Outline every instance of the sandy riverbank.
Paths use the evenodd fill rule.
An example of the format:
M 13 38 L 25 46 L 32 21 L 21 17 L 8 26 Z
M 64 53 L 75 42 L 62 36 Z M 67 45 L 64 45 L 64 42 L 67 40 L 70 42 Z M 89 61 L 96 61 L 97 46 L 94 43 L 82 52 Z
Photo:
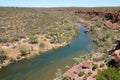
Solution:
M 50 40 L 45 38 L 45 35 L 39 35 L 38 39 L 38 43 L 36 44 L 30 44 L 28 41 L 28 39 L 21 39 L 20 41 L 12 43 L 0 44 L 1 49 L 5 50 L 7 54 L 6 55 L 10 58 L 12 58 L 15 62 L 18 61 L 19 61 L 26 58 L 27 59 L 33 58 L 33 57 L 44 54 L 45 52 L 59 48 L 67 45 L 67 43 L 66 42 L 59 44 L 61 43 L 50 43 Z M 20 48 L 21 46 L 25 48 L 30 49 L 32 48 L 33 49 L 29 52 L 31 53 L 24 56 L 20 56 L 21 52 L 20 54 Z M 8 65 L 8 64 L 12 63 L 8 58 L 6 61 L 5 59 L 2 65 L 3 65 L 3 67 Z M 44 43 L 44 48 L 40 48 L 39 45 L 39 43 Z

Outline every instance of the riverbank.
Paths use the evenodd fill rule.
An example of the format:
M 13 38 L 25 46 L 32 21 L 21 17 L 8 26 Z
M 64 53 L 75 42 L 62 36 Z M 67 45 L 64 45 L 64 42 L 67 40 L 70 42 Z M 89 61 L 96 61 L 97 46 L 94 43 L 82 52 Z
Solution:
M 74 80 L 72 79 L 77 80 L 85 80 L 83 79 L 90 80 L 95 80 L 95 76 L 96 76 L 98 71 L 101 70 L 107 69 L 107 66 L 105 62 L 104 63 L 104 59 L 103 61 L 99 61 L 95 62 L 94 59 L 97 59 L 103 57 L 104 54 L 105 56 L 105 53 L 102 53 L 98 52 L 94 54 L 91 56 L 93 57 L 85 61 L 79 63 L 78 65 L 74 66 L 67 71 L 63 74 L 64 78 L 64 79 L 68 77 L 70 77 L 71 80 Z M 87 54 L 86 56 L 88 56 Z
M 70 11 L 66 9 L 64 9 L 59 11 L 59 9 L 41 9 L 22 8 L 2 7 L 0 8 L 1 12 L 0 15 L 2 15 L 0 23 L 1 23 L 0 28 L 0 67 L 2 67 L 6 66 L 11 63 L 13 63 L 22 59 L 29 58 L 34 57 L 32 56 L 40 55 L 50 50 L 54 50 L 54 49 L 68 45 L 72 40 L 73 38 L 77 37 L 77 36 L 79 33 L 78 25 L 73 23 L 74 20 L 76 23 L 75 17 L 76 16 L 71 13 L 73 13 L 71 9 Z M 5 14 L 5 13 L 9 13 L 10 14 Z M 20 13 L 21 11 L 21 14 L 17 14 Z
M 72 59 L 74 57 L 78 57 L 76 56 L 83 55 L 85 53 L 87 54 L 90 50 L 88 52 L 88 46 L 90 45 L 94 46 L 94 44 L 93 44 L 91 35 L 89 34 L 84 33 L 84 31 L 87 29 L 83 26 L 80 27 L 80 32 L 77 38 L 74 39 L 70 44 L 70 46 L 66 46 L 58 49 L 57 50 L 49 51 L 48 52 L 44 54 L 28 60 L 29 59 L 25 59 L 14 63 L 9 65 L 6 67 L 0 70 L 0 76 L 1 80 L 8 80 L 6 79 L 15 80 L 13 79 L 20 80 L 24 80 L 22 79 L 28 80 L 32 80 L 34 79 L 39 80 L 43 79 L 41 80 L 52 80 L 55 76 L 56 69 L 59 68 L 63 70 L 61 71 L 65 71 L 68 69 L 64 67 L 68 65 L 71 66 L 75 63 L 74 62 Z
M 92 57 L 88 59 L 89 55 L 82 56 L 78 58 L 75 58 L 75 59 L 77 62 L 79 64 L 72 67 L 62 75 L 57 78 L 61 78 L 62 80 L 66 79 L 64 80 L 96 80 L 96 76 L 98 72 L 104 70 L 108 68 L 108 63 L 112 60 L 116 61 L 110 64 L 112 64 L 112 67 L 114 63 L 118 63 L 120 62 L 119 59 L 120 61 L 120 56 L 115 57 L 115 56 L 112 55 L 117 55 L 120 54 L 119 50 L 120 48 L 120 47 L 119 43 L 120 39 L 118 35 L 119 35 L 119 29 L 120 27 L 119 22 L 115 23 L 112 23 L 111 20 L 108 20 L 104 19 L 104 15 L 102 15 L 102 17 L 99 16 L 89 17 L 93 15 L 90 15 L 82 16 L 83 15 L 81 13 L 80 16 L 78 15 L 80 23 L 86 26 L 87 30 L 86 29 L 86 34 L 87 32 L 91 34 L 93 38 L 93 42 L 95 43 L 97 47 L 97 51 L 101 51 L 96 53 L 95 53 L 91 56 Z M 89 18 L 90 19 L 85 19 L 85 17 Z M 82 62 L 79 61 L 83 60 L 82 61 Z M 81 16 L 83 17 L 82 19 Z M 54 79 L 57 80 L 59 79 Z M 86 58 L 87 56 L 87 60 Z M 116 53 L 117 51 L 117 54 Z
M 86 55 L 82 55 L 81 57 L 77 58 L 76 57 L 77 63 L 78 64 L 74 66 L 69 69 L 63 74 L 54 79 L 55 80 L 57 80 L 61 78 L 63 80 L 96 80 L 96 75 L 97 77 L 98 72 L 106 70 L 110 67 L 113 67 L 119 68 L 119 67 L 120 59 L 120 48 L 119 50 L 115 50 L 114 53 L 116 55 L 109 55 L 106 53 L 96 52 L 98 53 L 92 53 L 92 54 L 90 53 Z M 83 61 L 81 61 L 82 59 L 83 57 Z M 119 70 L 118 68 L 118 73 L 119 71 Z M 117 67 L 116 66 L 117 64 Z
M 7 43 L 0 46 L 1 48 L 1 49 L 5 50 L 7 54 L 6 55 L 7 57 L 13 59 L 11 60 L 7 59 L 3 61 L 3 63 L 0 68 L 4 67 L 8 65 L 17 61 L 19 61 L 23 59 L 29 59 L 39 55 L 41 55 L 47 52 L 48 51 L 54 50 L 61 47 L 69 45 L 70 44 L 65 42 L 63 43 L 50 43 L 50 40 L 48 39 L 44 40 L 45 38 L 45 36 L 43 35 L 39 35 L 38 42 L 39 43 L 44 43 L 44 47 L 42 47 L 40 48 L 39 44 L 31 44 L 26 40 L 28 39 L 23 39 L 15 43 Z M 20 50 L 21 46 L 22 47 L 27 50 L 28 48 L 30 51 L 30 53 L 28 54 L 26 54 L 22 56 Z

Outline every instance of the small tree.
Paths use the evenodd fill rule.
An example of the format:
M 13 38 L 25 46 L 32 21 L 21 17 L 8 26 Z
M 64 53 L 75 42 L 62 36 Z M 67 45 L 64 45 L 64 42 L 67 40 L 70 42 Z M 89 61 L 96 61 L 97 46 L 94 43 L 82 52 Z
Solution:
M 1 49 L 0 50 L 0 63 L 4 63 L 2 62 L 7 59 L 6 52 L 5 50 Z
M 30 36 L 29 38 L 29 42 L 33 44 L 39 43 L 38 42 L 38 37 L 36 36 Z

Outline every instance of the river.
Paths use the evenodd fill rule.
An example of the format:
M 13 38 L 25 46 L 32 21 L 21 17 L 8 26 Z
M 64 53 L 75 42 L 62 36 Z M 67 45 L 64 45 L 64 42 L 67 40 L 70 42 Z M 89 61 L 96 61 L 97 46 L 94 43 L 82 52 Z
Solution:
M 55 75 L 57 68 L 63 69 L 62 70 L 62 72 L 64 72 L 68 69 L 65 68 L 66 65 L 72 66 L 70 65 L 74 65 L 73 57 L 74 59 L 74 57 L 78 57 L 83 54 L 88 53 L 92 50 L 88 49 L 89 45 L 94 45 L 92 41 L 92 38 L 90 34 L 87 34 L 83 32 L 86 30 L 85 27 L 81 26 L 80 28 L 80 32 L 78 37 L 72 41 L 73 42 L 69 45 L 71 46 L 67 46 L 57 49 L 56 50 L 47 52 L 44 54 L 28 60 L 22 60 L 9 65 L 6 67 L 0 70 L 0 80 L 52 80 L 55 76 Z

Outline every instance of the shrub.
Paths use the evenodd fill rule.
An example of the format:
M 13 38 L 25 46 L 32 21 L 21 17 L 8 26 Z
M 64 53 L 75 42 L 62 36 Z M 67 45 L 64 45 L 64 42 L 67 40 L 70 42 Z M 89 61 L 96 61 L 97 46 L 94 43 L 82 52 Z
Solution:
M 93 58 L 93 61 L 96 62 L 98 60 L 95 58 Z
M 2 49 L 0 49 L 0 56 L 6 56 L 6 51 Z
M 104 67 L 106 65 L 104 64 L 100 64 L 100 67 Z
M 17 59 L 20 59 L 20 56 L 18 54 Z
M 15 62 L 15 59 L 13 57 L 11 57 L 9 58 L 10 62 L 13 62 L 11 63 Z
M 0 38 L 0 43 L 4 43 L 8 42 L 8 39 L 6 38 Z
M 44 48 L 45 46 L 45 44 L 44 43 L 40 43 L 39 46 L 39 48 Z
M 6 52 L 5 50 L 1 49 L 0 50 L 0 63 L 4 63 L 2 62 L 7 59 Z
M 108 54 L 104 54 L 104 55 L 98 58 L 94 58 L 93 60 L 97 62 L 100 61 L 105 60 L 103 61 L 108 61 L 109 59 L 109 55 Z
M 31 51 L 35 50 L 34 49 L 32 45 L 31 47 Z
M 38 43 L 38 37 L 36 36 L 30 36 L 29 39 L 29 43 L 34 44 Z
M 12 41 L 19 41 L 19 38 L 16 36 L 12 38 Z
M 83 80 L 87 80 L 87 76 L 84 76 Z
M 24 55 L 30 54 L 30 49 L 27 48 L 22 46 L 21 48 L 20 46 L 20 50 L 21 56 L 26 56 Z
M 98 64 L 94 64 L 92 70 L 95 70 L 98 66 Z
M 63 76 L 63 80 L 72 80 L 71 77 L 67 76 Z
M 80 76 L 78 77 L 81 77 L 85 74 L 82 70 L 78 75 Z
M 55 74 L 57 79 L 58 80 L 63 80 L 63 78 L 62 74 L 61 69 L 57 69 L 57 73 Z
M 0 63 L 0 68 L 3 68 L 4 66 L 4 65 Z
M 117 69 L 113 67 L 109 67 L 107 70 L 99 71 L 97 75 L 96 76 L 96 80 L 120 80 L 120 76 L 119 78 L 120 74 L 120 70 L 119 72 Z
M 88 76 L 91 76 L 92 72 L 88 72 Z

